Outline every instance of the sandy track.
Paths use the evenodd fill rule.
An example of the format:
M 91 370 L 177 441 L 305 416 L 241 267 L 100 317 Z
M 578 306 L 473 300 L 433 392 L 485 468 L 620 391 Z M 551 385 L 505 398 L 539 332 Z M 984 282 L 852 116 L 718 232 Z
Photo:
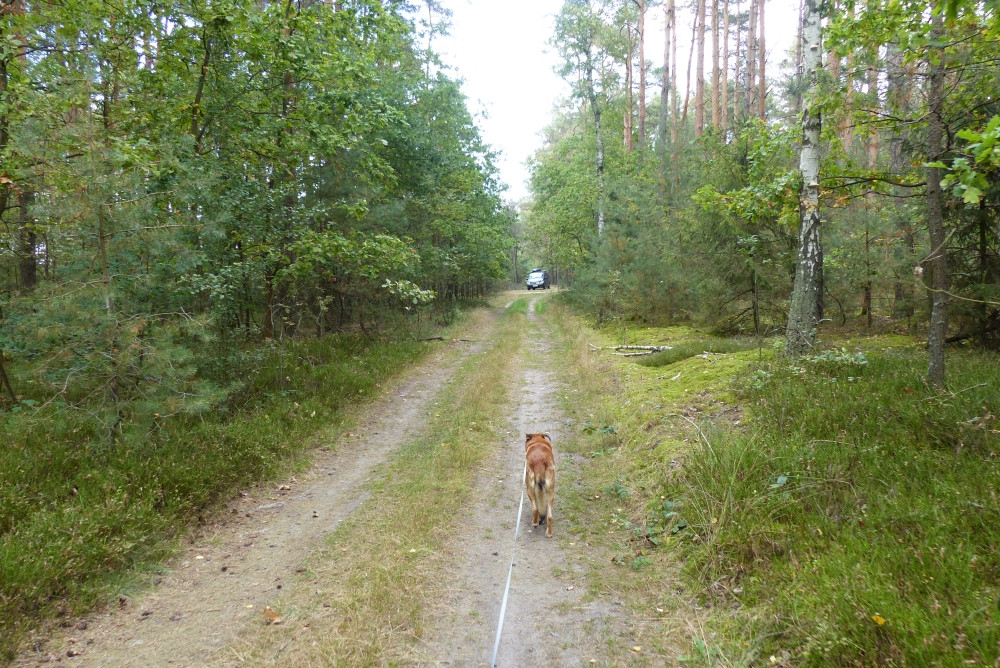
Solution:
M 167 564 L 167 573 L 148 591 L 112 610 L 75 621 L 71 627 L 37 635 L 14 664 L 20 666 L 48 665 L 56 661 L 70 666 L 198 666 L 214 660 L 252 615 L 261 615 L 263 608 L 281 594 L 283 583 L 302 569 L 310 554 L 321 546 L 323 539 L 368 498 L 368 481 L 394 449 L 414 437 L 426 423 L 430 405 L 465 357 L 478 351 L 479 344 L 452 344 L 413 370 L 367 409 L 358 430 L 380 436 L 363 448 L 353 448 L 351 434 L 341 437 L 329 451 L 317 450 L 310 472 L 291 480 L 246 492 L 228 504 L 215 521 L 190 538 L 190 544 Z
M 209 526 L 199 531 L 170 563 L 160 583 L 116 609 L 100 613 L 49 634 L 40 633 L 15 665 L 126 666 L 194 666 L 241 663 L 227 652 L 239 646 L 249 624 L 259 624 L 264 607 L 281 599 L 286 581 L 290 592 L 313 553 L 323 548 L 324 539 L 368 499 L 370 485 L 397 448 L 422 434 L 439 392 L 454 376 L 460 364 L 492 339 L 498 312 L 488 313 L 481 323 L 476 344 L 452 344 L 409 373 L 367 409 L 356 431 L 379 435 L 364 448 L 353 448 L 350 434 L 339 439 L 329 451 L 317 451 L 308 474 L 249 492 L 232 501 Z M 621 611 L 615 602 L 594 597 L 586 582 L 588 548 L 577 544 L 560 510 L 559 495 L 574 485 L 580 461 L 559 449 L 568 424 L 557 401 L 560 388 L 548 323 L 534 312 L 535 296 L 528 311 L 531 333 L 523 346 L 518 374 L 511 381 L 514 400 L 508 430 L 478 478 L 473 502 L 467 509 L 463 531 L 444 547 L 450 561 L 449 576 L 427 599 L 425 632 L 418 646 L 411 647 L 408 663 L 423 665 L 489 666 L 508 572 L 514 563 L 497 663 L 501 667 L 590 665 L 592 658 L 606 665 L 609 641 L 622 636 Z M 544 525 L 532 529 L 530 501 L 524 498 L 518 538 L 514 539 L 523 482 L 523 433 L 549 431 L 556 449 L 555 538 L 546 538 Z
M 525 345 L 527 355 L 513 389 L 517 399 L 508 437 L 476 484 L 479 496 L 467 513 L 467 530 L 449 548 L 455 564 L 446 589 L 440 591 L 417 663 L 463 666 L 490 666 L 505 586 L 512 559 L 514 563 L 497 659 L 499 667 L 589 665 L 590 658 L 600 655 L 608 633 L 618 633 L 614 603 L 598 600 L 586 601 L 585 565 L 579 558 L 582 547 L 576 544 L 560 511 L 559 493 L 573 483 L 578 462 L 558 449 L 567 423 L 556 398 L 561 386 L 553 370 L 557 362 L 551 344 L 548 324 L 534 312 L 535 296 L 528 310 L 532 333 Z M 554 442 L 557 466 L 554 537 L 546 538 L 544 524 L 532 529 L 530 501 L 525 497 L 521 510 L 520 531 L 515 544 L 514 537 L 523 485 L 524 433 L 549 432 Z

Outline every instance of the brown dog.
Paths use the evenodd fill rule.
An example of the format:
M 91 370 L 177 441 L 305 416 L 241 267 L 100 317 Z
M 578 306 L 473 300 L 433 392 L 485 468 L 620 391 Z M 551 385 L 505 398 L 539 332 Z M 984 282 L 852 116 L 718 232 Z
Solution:
M 555 468 L 553 450 L 550 437 L 547 433 L 528 433 L 526 437 L 525 453 L 526 463 L 525 485 L 528 497 L 531 501 L 533 513 L 532 526 L 538 526 L 540 517 L 539 507 L 543 505 L 543 511 L 541 517 L 546 523 L 546 536 L 552 537 L 553 516 L 552 506 L 554 499 Z

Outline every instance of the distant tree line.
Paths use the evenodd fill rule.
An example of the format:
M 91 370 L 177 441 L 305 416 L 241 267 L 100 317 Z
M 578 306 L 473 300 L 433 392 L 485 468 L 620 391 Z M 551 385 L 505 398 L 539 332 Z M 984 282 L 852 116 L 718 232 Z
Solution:
M 506 272 L 512 215 L 502 204 L 492 153 L 479 136 L 457 83 L 446 75 L 430 47 L 445 21 L 436 3 L 419 7 L 406 2 L 290 0 L 63 1 L 0 0 L 0 387 L 6 403 L 56 401 L 112 408 L 111 425 L 125 418 L 129 398 L 157 395 L 191 406 L 216 402 L 220 385 L 247 373 L 249 343 L 347 330 L 370 332 L 413 323 L 422 310 L 445 318 L 459 298 L 480 295 Z
M 682 7 L 674 0 L 567 0 L 559 13 L 552 42 L 562 57 L 562 72 L 574 91 L 548 128 L 545 146 L 533 159 L 531 197 L 523 209 L 527 251 L 574 276 L 573 297 L 599 317 L 662 321 L 693 319 L 729 333 L 771 333 L 786 330 L 799 249 L 800 198 L 804 183 L 799 167 L 805 109 L 820 129 L 817 201 L 815 305 L 805 329 L 807 348 L 818 324 L 828 321 L 871 329 L 927 327 L 932 345 L 960 341 L 1000 348 L 1000 158 L 995 147 L 1000 135 L 1000 34 L 996 2 L 809 2 L 800 3 L 800 35 L 787 55 L 767 50 L 764 1 L 700 0 Z M 654 67 L 645 48 L 645 14 L 662 11 L 666 33 L 662 66 Z M 678 29 L 684 17 L 690 18 L 691 54 L 678 60 Z M 823 41 L 806 44 L 809 16 L 819 16 Z M 768 78 L 766 64 L 785 55 L 780 76 Z M 806 76 L 808 54 L 821 56 L 814 77 Z M 659 96 L 648 95 L 651 79 L 659 81 Z

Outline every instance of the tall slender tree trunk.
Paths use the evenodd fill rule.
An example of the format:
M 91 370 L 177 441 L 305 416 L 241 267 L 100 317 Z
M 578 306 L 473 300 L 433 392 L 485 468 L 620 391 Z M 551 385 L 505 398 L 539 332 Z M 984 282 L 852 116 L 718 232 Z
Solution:
M 838 130 L 845 153 L 849 153 L 853 145 L 854 133 L 851 117 L 854 107 L 855 84 L 854 67 L 854 52 L 848 52 L 845 63 L 845 87 L 844 114 L 841 119 Z M 848 15 L 850 19 L 854 18 L 855 13 L 853 4 L 848 10 Z M 877 91 L 877 87 L 873 87 L 871 91 Z M 869 68 L 868 74 L 871 74 L 872 68 Z
M 729 54 L 730 30 L 729 0 L 723 0 L 723 48 L 721 74 L 722 78 L 721 91 L 721 128 L 723 137 L 723 141 L 726 141 L 729 123 L 729 81 L 728 76 Z
M 740 111 L 742 102 L 741 99 L 746 83 L 745 71 L 745 64 L 747 52 L 745 48 L 746 44 L 742 38 L 742 22 L 738 22 L 736 27 L 733 81 L 734 91 L 732 105 L 732 119 L 737 125 L 741 116 Z M 741 17 L 741 0 L 736 0 L 736 15 Z M 741 58 L 741 44 L 744 48 Z M 740 64 L 744 64 L 742 68 Z
M 749 11 L 749 20 L 746 44 L 745 84 L 743 117 L 748 120 L 752 113 L 755 90 L 755 82 L 757 54 L 757 0 L 750 0 Z
M 945 385 L 945 349 L 948 321 L 948 307 L 947 240 L 944 227 L 941 185 L 942 174 L 940 168 L 928 167 L 926 192 L 927 216 L 931 252 L 927 261 L 931 272 L 932 303 L 928 341 L 929 362 L 928 381 L 939 389 Z M 927 156 L 930 161 L 939 161 L 944 151 L 944 107 L 945 51 L 940 47 L 928 53 L 929 84 L 928 95 L 929 119 Z M 944 35 L 942 14 L 937 14 L 932 17 L 931 43 L 940 43 Z
M 759 36 L 757 45 L 758 59 L 757 104 L 758 117 L 762 120 L 766 120 L 766 100 L 767 92 L 765 71 L 766 57 L 765 22 L 765 0 L 759 0 L 758 19 Z
M 596 146 L 596 158 L 595 162 L 598 191 L 597 228 L 598 236 L 603 236 L 605 209 L 604 176 L 604 158 L 603 143 L 601 133 L 601 111 L 598 104 L 594 81 L 593 63 L 591 53 L 592 45 L 588 45 L 585 61 L 585 71 L 587 83 L 587 92 L 594 119 Z
M 720 127 L 720 50 L 719 17 L 719 0 L 711 0 L 711 27 L 712 71 L 711 80 L 712 124 L 713 130 L 718 131 Z
M 623 137 L 626 153 L 631 153 L 633 149 L 633 139 L 634 135 L 633 128 L 634 109 L 633 86 L 633 71 L 632 28 L 627 23 L 626 28 L 628 36 L 628 46 L 626 54 L 626 112 L 623 117 Z
M 809 92 L 802 118 L 802 144 L 800 154 L 800 168 L 802 179 L 799 210 L 800 218 L 799 249 L 786 333 L 786 354 L 793 356 L 801 355 L 813 347 L 818 323 L 817 315 L 822 283 L 822 259 L 820 231 L 819 189 L 821 114 L 816 94 L 822 58 L 822 40 L 820 0 L 805 0 L 803 16 L 803 32 L 805 39 L 805 66 L 809 84 Z
M 639 68 L 638 111 L 638 144 L 640 148 L 644 147 L 646 139 L 646 70 L 645 47 L 645 0 L 638 0 L 638 46 Z
M 682 113 L 680 121 L 681 125 L 685 126 L 688 112 L 691 89 L 691 75 L 694 52 L 696 44 L 696 36 L 698 28 L 697 14 L 692 27 L 692 37 L 690 45 L 689 56 L 687 63 L 686 84 L 686 89 Z M 696 135 L 698 134 L 697 128 L 695 129 Z
M 671 93 L 673 102 L 672 105 L 672 116 L 673 120 L 671 134 L 671 141 L 676 151 L 679 129 L 679 91 L 677 85 L 677 75 L 678 71 L 677 58 L 677 28 L 675 0 L 667 0 L 667 8 L 668 20 L 670 27 L 671 71 L 672 69 L 671 84 L 672 88 Z
M 795 46 L 795 70 L 794 79 L 796 83 L 793 104 L 793 108 L 796 114 L 801 114 L 803 96 L 801 90 L 804 68 L 803 59 L 804 55 L 803 50 L 804 35 L 803 37 L 803 0 L 799 0 L 797 32 Z
M 661 203 L 665 204 L 668 179 L 668 149 L 667 145 L 668 131 L 668 120 L 672 87 L 673 83 L 671 73 L 671 31 L 669 7 L 665 7 L 663 67 L 660 100 L 657 148 L 660 172 L 660 197 Z
M 8 206 L 10 190 L 14 190 L 18 214 L 17 234 L 18 282 L 21 291 L 31 291 L 37 286 L 37 233 L 30 217 L 30 206 L 35 198 L 28 181 L 23 181 L 14 189 L 8 182 L 2 185 L 3 193 L 0 197 L 0 217 Z M 0 150 L 6 148 L 10 141 L 8 109 L 12 107 L 8 100 L 2 99 L 4 108 L 0 115 Z M 24 71 L 27 66 L 27 48 L 21 36 L 16 32 L 12 35 L 14 44 L 22 44 L 15 52 L 18 65 Z M 0 64 L 0 95 L 7 92 L 9 80 L 8 62 L 6 53 Z M 23 15 L 25 11 L 25 4 L 23 0 L 14 0 L 9 5 L 5 13 L 17 16 Z
M 704 71 L 705 49 L 706 3 L 709 0 L 698 0 L 697 33 L 697 48 L 695 118 L 695 137 L 701 137 L 704 129 L 705 95 L 705 80 Z
M 912 78 L 904 62 L 904 55 L 897 45 L 889 44 L 886 55 L 888 83 L 885 103 L 889 114 L 904 116 L 908 113 L 911 105 Z M 894 288 L 894 302 L 891 316 L 896 319 L 912 318 L 914 314 L 914 286 L 912 281 L 897 279 Z M 915 248 L 915 235 L 907 216 L 897 215 L 896 220 L 897 235 L 900 240 L 897 256 L 904 266 L 913 265 L 912 258 Z M 896 133 L 889 137 L 888 155 L 890 171 L 897 172 L 905 168 L 904 151 L 905 135 Z M 901 197 L 903 189 L 895 185 L 893 190 L 896 197 Z

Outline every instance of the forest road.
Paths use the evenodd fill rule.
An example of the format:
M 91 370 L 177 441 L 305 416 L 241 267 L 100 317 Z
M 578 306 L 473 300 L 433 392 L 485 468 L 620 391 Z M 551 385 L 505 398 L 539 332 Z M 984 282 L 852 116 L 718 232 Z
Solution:
M 26 646 L 14 666 L 166 666 L 239 665 L 228 651 L 250 624 L 258 624 L 264 608 L 296 585 L 296 576 L 331 533 L 369 498 L 371 480 L 396 449 L 422 432 L 438 392 L 450 382 L 463 362 L 479 353 L 497 332 L 498 309 L 483 317 L 477 342 L 452 341 L 387 389 L 369 406 L 353 431 L 376 435 L 367 448 L 352 448 L 353 434 L 342 435 L 328 450 L 316 450 L 311 468 L 296 478 L 243 492 L 187 540 L 189 544 L 170 560 L 155 585 L 109 610 L 37 634 Z M 579 461 L 558 449 L 566 424 L 557 402 L 559 388 L 549 324 L 535 312 L 536 295 L 527 310 L 531 332 L 521 351 L 520 377 L 511 378 L 514 402 L 507 435 L 478 480 L 466 517 L 466 528 L 447 550 L 454 557 L 447 582 L 426 601 L 426 631 L 409 658 L 412 665 L 490 666 L 509 570 L 512 574 L 496 663 L 502 667 L 587 665 L 605 649 L 609 634 L 620 634 L 616 604 L 586 599 L 585 557 L 560 518 L 559 490 L 568 487 Z M 530 501 L 524 499 L 516 541 L 517 514 L 523 487 L 523 433 L 550 432 L 555 446 L 557 471 L 554 538 L 546 538 L 544 524 L 532 529 Z
M 520 376 L 513 379 L 514 411 L 510 418 L 510 436 L 485 468 L 488 472 L 475 483 L 475 497 L 465 511 L 468 528 L 449 550 L 456 556 L 447 591 L 443 589 L 432 612 L 434 619 L 425 635 L 419 661 L 430 665 L 491 666 L 507 577 L 511 574 L 509 590 L 496 656 L 497 667 L 590 665 L 591 658 L 604 656 L 607 634 L 620 634 L 618 605 L 599 599 L 589 600 L 585 577 L 584 549 L 568 531 L 560 510 L 560 490 L 567 490 L 576 478 L 574 471 L 582 461 L 558 448 L 569 424 L 557 400 L 562 386 L 555 369 L 558 362 L 550 324 L 533 308 L 540 297 L 529 297 L 528 317 L 531 331 L 524 345 Z M 556 468 L 553 538 L 546 537 L 544 524 L 532 528 L 532 508 L 527 497 L 520 501 L 524 487 L 524 433 L 549 432 L 554 445 Z

